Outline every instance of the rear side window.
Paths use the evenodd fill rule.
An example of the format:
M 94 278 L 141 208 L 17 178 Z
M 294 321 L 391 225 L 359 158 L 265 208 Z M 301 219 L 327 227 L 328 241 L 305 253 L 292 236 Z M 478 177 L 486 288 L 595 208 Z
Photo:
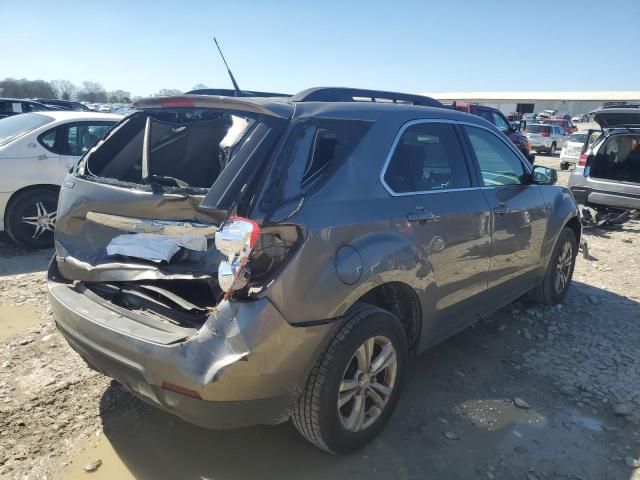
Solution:
M 394 193 L 403 194 L 471 187 L 470 178 L 460 143 L 453 125 L 449 124 L 429 123 L 422 123 L 412 125 L 405 129 L 397 143 L 387 165 L 383 178 L 385 183 Z
M 293 124 L 270 175 L 266 198 L 269 205 L 274 206 L 299 198 L 304 195 L 311 189 L 316 188 L 332 175 L 335 171 L 351 154 L 360 142 L 369 128 L 370 122 L 355 120 L 328 119 L 313 118 L 299 121 Z

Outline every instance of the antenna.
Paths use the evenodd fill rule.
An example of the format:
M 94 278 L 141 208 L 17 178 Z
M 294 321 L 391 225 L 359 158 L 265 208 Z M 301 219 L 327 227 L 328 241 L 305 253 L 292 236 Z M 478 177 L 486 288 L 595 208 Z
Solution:
M 236 95 L 237 96 L 241 96 L 239 87 L 228 65 L 219 45 L 216 38 L 214 37 L 213 39 L 223 61 L 229 75 L 235 91 Z

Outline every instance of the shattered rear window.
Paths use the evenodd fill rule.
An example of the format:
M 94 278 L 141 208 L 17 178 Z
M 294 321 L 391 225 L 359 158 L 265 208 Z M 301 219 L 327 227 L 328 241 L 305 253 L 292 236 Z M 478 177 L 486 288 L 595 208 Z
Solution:
M 209 189 L 233 158 L 249 131 L 261 123 L 260 119 L 227 110 L 211 109 L 192 109 L 179 111 L 167 109 L 157 109 L 134 114 L 122 121 L 103 142 L 82 161 L 78 173 L 130 185 L 148 185 L 163 188 Z

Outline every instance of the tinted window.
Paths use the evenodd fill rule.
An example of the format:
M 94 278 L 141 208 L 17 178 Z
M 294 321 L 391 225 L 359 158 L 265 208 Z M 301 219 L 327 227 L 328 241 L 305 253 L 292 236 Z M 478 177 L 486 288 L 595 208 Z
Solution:
M 528 125 L 526 128 L 526 132 L 533 133 L 549 133 L 550 129 L 550 127 L 549 126 L 537 125 Z
M 570 136 L 569 141 L 572 142 L 578 142 L 582 144 L 586 141 L 587 137 L 587 134 L 583 133 L 577 133 Z
M 112 126 L 114 122 L 96 122 L 95 124 L 85 123 L 80 123 L 67 126 L 65 138 L 62 143 L 62 149 L 61 153 L 65 155 L 80 156 L 90 149 Z
M 486 130 L 480 128 L 464 126 L 476 156 L 481 172 L 483 180 L 485 186 L 515 185 L 525 183 L 526 172 L 518 155 L 514 152 L 496 135 Z
M 313 185 L 317 185 L 317 181 L 324 178 L 345 161 L 360 142 L 368 129 L 370 123 L 354 120 L 315 119 L 301 121 L 293 125 L 283 149 L 283 160 L 287 161 L 288 165 L 283 167 L 285 174 L 268 188 L 280 188 L 284 198 L 295 197 Z
M 403 133 L 396 146 L 390 161 L 385 172 L 384 179 L 387 185 L 396 193 L 418 192 L 470 187 L 470 179 L 461 147 L 453 125 L 432 123 L 423 123 L 410 126 Z
M 493 124 L 494 122 L 492 114 L 492 112 L 487 110 L 482 109 L 478 109 L 476 113 L 477 113 L 477 115 L 484 119 Z
M 5 118 L 0 121 L 0 146 L 8 143 L 19 136 L 39 127 L 53 121 L 52 118 L 44 115 L 34 114 L 23 114 Z
M 510 126 L 509 125 L 504 118 L 500 114 L 496 112 L 492 112 L 493 118 L 494 118 L 494 122 L 493 122 L 496 126 L 496 127 L 502 131 L 506 131 L 510 130 Z

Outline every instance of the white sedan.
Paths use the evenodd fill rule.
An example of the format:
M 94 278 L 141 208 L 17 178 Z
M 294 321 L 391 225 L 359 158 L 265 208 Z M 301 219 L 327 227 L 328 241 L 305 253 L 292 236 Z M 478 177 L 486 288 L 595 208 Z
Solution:
M 49 111 L 37 113 L 27 113 L 0 119 L 0 232 L 6 231 L 12 240 L 27 247 L 36 248 L 51 246 L 55 226 L 57 203 L 59 188 L 66 174 L 86 151 L 92 147 L 107 131 L 123 117 L 119 115 L 90 112 L 62 111 Z

